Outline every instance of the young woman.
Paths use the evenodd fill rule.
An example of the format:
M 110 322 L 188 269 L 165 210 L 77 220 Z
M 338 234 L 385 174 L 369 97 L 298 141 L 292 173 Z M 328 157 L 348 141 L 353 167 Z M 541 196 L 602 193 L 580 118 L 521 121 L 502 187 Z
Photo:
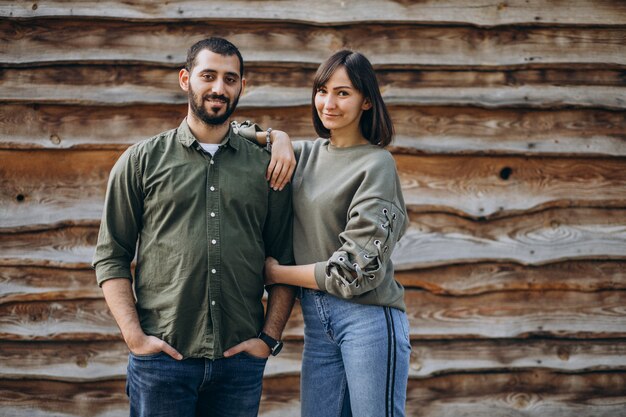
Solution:
M 293 142 L 297 165 L 292 182 L 294 211 L 294 252 L 297 266 L 281 266 L 272 257 L 266 260 L 266 284 L 284 283 L 302 287 L 301 303 L 305 325 L 305 333 L 301 385 L 302 417 L 367 416 L 404 416 L 410 349 L 409 334 L 402 287 L 394 278 L 394 271 L 390 256 L 407 226 L 407 218 L 396 167 L 391 154 L 383 149 L 392 140 L 393 126 L 380 92 L 374 71 L 369 61 L 359 53 L 343 49 L 333 55 L 319 67 L 315 76 L 313 90 L 313 124 L 321 139 Z

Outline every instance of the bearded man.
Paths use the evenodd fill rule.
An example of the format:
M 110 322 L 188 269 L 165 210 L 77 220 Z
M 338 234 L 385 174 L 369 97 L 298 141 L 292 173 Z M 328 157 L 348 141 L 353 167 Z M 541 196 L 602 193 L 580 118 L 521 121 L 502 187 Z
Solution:
M 127 384 L 131 416 L 257 416 L 264 368 L 269 354 L 277 354 L 282 346 L 281 335 L 293 305 L 295 290 L 287 286 L 268 286 L 267 312 L 263 305 L 263 267 L 266 256 L 277 258 L 280 263 L 293 263 L 291 227 L 292 210 L 290 189 L 279 183 L 285 179 L 285 170 L 269 183 L 265 178 L 271 154 L 241 137 L 228 122 L 245 87 L 243 59 L 238 49 L 224 38 L 209 38 L 194 44 L 188 51 L 186 65 L 179 73 L 179 84 L 188 94 L 188 114 L 179 127 L 133 145 L 123 153 L 111 171 L 93 264 L 106 301 L 129 349 Z M 134 278 L 130 266 L 136 254 L 137 258 Z

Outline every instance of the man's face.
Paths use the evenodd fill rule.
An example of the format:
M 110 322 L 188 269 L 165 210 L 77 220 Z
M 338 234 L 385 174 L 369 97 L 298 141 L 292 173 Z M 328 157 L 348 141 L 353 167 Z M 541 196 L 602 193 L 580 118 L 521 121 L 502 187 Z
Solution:
M 227 56 L 220 55 L 205 49 L 199 52 L 196 58 L 194 67 L 189 75 L 187 87 L 190 109 L 194 116 L 208 125 L 222 125 L 227 121 L 236 108 L 240 96 L 245 85 L 239 73 L 239 61 L 237 55 Z

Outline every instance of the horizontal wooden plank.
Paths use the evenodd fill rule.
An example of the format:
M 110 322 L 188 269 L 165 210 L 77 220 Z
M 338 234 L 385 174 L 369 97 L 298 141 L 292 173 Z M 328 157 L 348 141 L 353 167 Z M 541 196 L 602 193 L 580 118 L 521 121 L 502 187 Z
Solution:
M 614 0 L 575 0 L 567 2 L 567 7 L 544 0 L 511 0 L 504 3 L 486 3 L 473 6 L 458 0 L 430 0 L 415 2 L 392 0 L 367 0 L 354 3 L 331 0 L 317 1 L 315 5 L 292 0 L 284 1 L 247 1 L 243 2 L 213 1 L 209 8 L 202 2 L 190 0 L 158 4 L 147 1 L 122 2 L 118 1 L 72 1 L 71 6 L 62 1 L 49 1 L 39 4 L 19 0 L 0 7 L 0 16 L 14 18 L 56 17 L 60 18 L 87 17 L 136 20 L 232 20 L 286 20 L 318 25 L 333 25 L 346 23 L 375 21 L 396 22 L 407 22 L 419 24 L 435 24 L 448 23 L 490 26 L 508 24 L 527 24 L 622 25 L 626 15 L 626 8 L 622 2 Z
M 445 266 L 397 272 L 395 278 L 407 289 L 423 289 L 435 294 L 460 296 L 481 294 L 489 292 L 527 290 L 539 291 L 544 290 L 579 291 L 622 290 L 626 289 L 626 266 L 624 261 L 569 261 L 536 267 L 507 263 L 483 263 Z M 102 292 L 95 284 L 95 274 L 93 269 L 48 268 L 21 266 L 0 266 L 0 304 L 34 301 L 46 301 L 53 302 L 57 300 L 98 299 L 102 297 Z
M 434 417 L 467 416 L 514 417 L 572 417 L 615 417 L 622 414 L 626 403 L 626 373 L 620 372 L 595 373 L 580 375 L 567 375 L 538 370 L 526 372 L 447 375 L 426 380 L 409 381 L 407 396 L 407 415 Z
M 443 296 L 415 290 L 408 290 L 405 295 L 412 339 L 466 339 L 523 338 L 540 336 L 590 338 L 626 338 L 625 291 L 574 292 L 554 291 L 512 291 L 460 297 Z M 104 300 L 60 300 L 54 302 L 36 301 L 0 305 L 0 341 L 75 341 L 120 340 L 119 332 Z M 285 339 L 301 339 L 303 335 L 303 325 L 299 305 L 297 304 L 284 333 Z
M 626 159 L 541 158 L 473 156 L 431 156 L 395 155 L 406 204 L 412 212 L 445 212 L 482 220 L 558 207 L 626 207 Z M 111 168 L 121 152 L 117 150 L 74 150 L 70 151 L 50 150 L 0 150 L 0 159 L 6 161 L 0 168 L 0 229 L 6 232 L 68 224 L 82 224 L 97 225 L 101 215 L 108 176 Z
M 95 272 L 91 269 L 46 268 L 38 267 L 10 267 L 0 267 L 0 304 L 30 301 L 51 301 L 69 299 L 97 299 L 102 297 L 102 292 L 96 284 Z
M 477 222 L 452 215 L 423 213 L 412 214 L 410 228 L 397 246 L 392 258 L 397 271 L 470 262 L 512 262 L 524 265 L 541 265 L 566 260 L 623 259 L 626 252 L 626 211 L 602 209 L 554 209 L 518 217 L 498 219 L 487 222 Z M 34 266 L 52 266 L 74 268 L 87 268 L 90 264 L 98 233 L 97 225 L 64 227 L 50 230 L 44 229 L 0 234 L 0 265 L 9 266 L 29 265 Z
M 529 265 L 542 265 L 567 260 L 616 259 L 623 260 L 626 253 L 626 212 L 622 210 L 578 209 L 551 209 L 519 217 L 498 219 L 488 222 L 479 222 L 443 214 L 415 214 L 411 216 L 411 225 L 393 253 L 394 264 L 397 270 L 403 270 L 453 264 L 500 261 Z
M 414 105 L 452 105 L 494 107 L 509 106 L 542 107 L 584 106 L 614 108 L 625 108 L 623 71 L 606 69 L 575 69 L 488 71 L 457 70 L 432 71 L 380 70 L 379 75 L 383 96 L 389 104 Z M 164 67 L 129 65 L 50 65 L 36 68 L 5 68 L 0 79 L 0 100 L 15 103 L 65 103 L 91 105 L 169 104 L 186 104 L 187 96 L 178 86 L 178 70 Z M 241 99 L 241 107 L 272 107 L 289 105 L 296 106 L 309 104 L 313 73 L 313 69 L 302 69 L 297 66 L 282 65 L 278 67 L 251 66 L 246 73 L 248 87 Z
M 625 160 L 552 158 L 495 157 L 439 156 L 420 156 L 396 155 L 396 161 L 406 203 L 410 210 L 417 212 L 430 211 L 445 211 L 480 219 L 497 217 L 555 207 L 622 207 L 626 182 Z
M 406 410 L 408 416 L 441 417 L 479 415 L 494 417 L 524 416 L 529 417 L 571 417 L 615 417 L 620 415 L 626 405 L 626 372 L 601 372 L 572 375 L 537 370 L 528 372 L 478 374 L 462 373 L 421 380 L 409 379 Z M 128 400 L 125 395 L 124 381 L 107 381 L 79 384 L 68 382 L 0 380 L 0 406 L 6 415 L 14 417 L 29 417 L 35 415 L 43 417 L 59 416 L 76 417 L 88 415 L 95 417 L 120 417 L 128 415 Z M 259 416 L 291 417 L 299 413 L 299 378 L 295 376 L 265 378 Z
M 626 58 L 622 52 L 625 29 L 621 27 L 506 27 L 486 28 L 455 26 L 426 26 L 407 24 L 355 24 L 332 27 L 315 27 L 283 22 L 266 23 L 262 22 L 242 21 L 235 25 L 227 21 L 173 22 L 123 22 L 104 19 L 36 19 L 24 21 L 0 20 L 0 38 L 6 40 L 0 46 L 4 66 L 57 62 L 147 62 L 179 66 L 184 60 L 187 47 L 210 34 L 227 38 L 240 47 L 245 60 L 249 62 L 296 62 L 314 67 L 328 57 L 331 51 L 347 46 L 364 52 L 375 65 L 396 66 L 411 65 L 434 66 L 506 67 L 533 64 L 537 65 L 590 64 L 606 67 L 626 65 Z
M 626 112 L 591 109 L 553 109 L 547 110 L 525 109 L 488 109 L 460 107 L 389 106 L 397 134 L 391 150 L 395 153 L 436 154 L 498 154 L 608 156 L 626 156 L 626 139 L 623 128 L 626 123 Z M 4 104 L 0 109 L 0 149 L 66 148 L 97 149 L 124 149 L 131 144 L 177 126 L 186 115 L 187 107 L 183 105 L 146 105 L 111 107 L 43 104 L 14 104 Z M 316 136 L 312 126 L 310 109 L 307 105 L 288 108 L 239 108 L 234 119 L 255 121 L 265 127 L 271 127 L 287 131 L 293 139 L 310 139 Z
M 396 279 L 406 288 L 420 288 L 436 294 L 461 296 L 466 295 L 500 291 L 533 290 L 587 291 L 610 290 L 626 290 L 626 261 L 568 261 L 540 266 L 527 266 L 511 263 L 495 263 L 491 262 L 468 264 L 452 265 L 396 272 Z
M 568 373 L 598 371 L 603 370 L 626 371 L 626 342 L 613 340 L 567 340 L 533 339 L 526 340 L 506 339 L 502 340 L 462 340 L 452 341 L 424 340 L 413 341 L 409 378 L 428 378 L 439 375 L 463 372 L 517 372 L 525 370 L 544 369 Z M 123 341 L 106 341 L 102 342 L 0 342 L 0 379 L 34 379 L 58 381 L 88 382 L 102 380 L 118 380 L 126 377 L 128 350 Z M 269 359 L 264 372 L 265 378 L 300 374 L 303 345 L 302 340 L 289 340 L 280 355 Z

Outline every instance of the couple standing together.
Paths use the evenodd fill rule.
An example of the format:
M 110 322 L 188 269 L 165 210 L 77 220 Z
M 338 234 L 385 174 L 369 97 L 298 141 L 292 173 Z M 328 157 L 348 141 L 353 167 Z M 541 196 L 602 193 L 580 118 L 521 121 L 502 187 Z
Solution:
M 186 65 L 179 73 L 180 87 L 188 93 L 188 114 L 179 127 L 133 145 L 118 160 L 110 175 L 94 262 L 99 286 L 130 350 L 126 388 L 132 416 L 257 416 L 261 394 L 263 373 L 268 355 L 277 355 L 282 347 L 281 336 L 298 292 L 305 323 L 301 381 L 301 409 L 303 417 L 368 416 L 404 416 L 410 347 L 402 285 L 396 282 L 390 255 L 408 223 L 394 160 L 384 148 L 392 140 L 393 126 L 384 104 L 372 66 L 362 54 L 345 50 L 335 53 L 317 69 L 312 92 L 314 127 L 320 139 L 292 143 L 284 131 L 262 131 L 256 124 L 232 124 L 228 121 L 245 87 L 244 64 L 239 50 L 223 38 L 208 38 L 193 45 L 188 51 Z M 134 282 L 130 265 L 137 251 Z M 266 310 L 261 301 L 265 287 L 268 293 Z

